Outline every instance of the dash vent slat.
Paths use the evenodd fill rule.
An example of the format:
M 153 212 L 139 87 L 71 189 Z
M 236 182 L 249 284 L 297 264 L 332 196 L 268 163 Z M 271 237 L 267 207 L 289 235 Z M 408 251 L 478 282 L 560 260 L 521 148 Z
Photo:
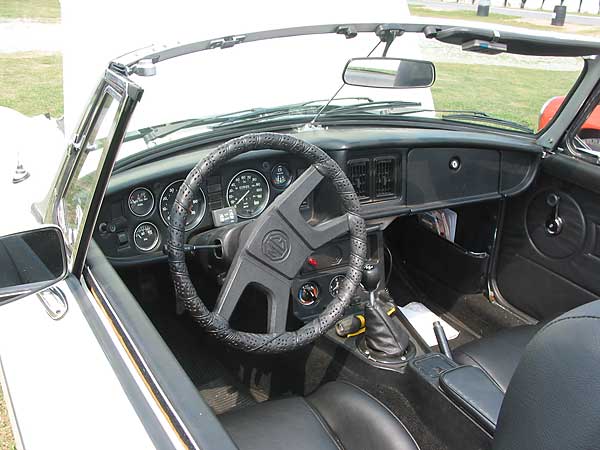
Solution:
M 395 160 L 391 158 L 389 159 L 378 159 L 374 161 L 375 166 L 374 175 L 374 191 L 376 197 L 387 197 L 395 195 L 396 178 L 395 167 Z
M 360 200 L 368 199 L 370 197 L 369 180 L 369 160 L 354 160 L 348 162 L 347 167 L 348 177 L 354 188 Z

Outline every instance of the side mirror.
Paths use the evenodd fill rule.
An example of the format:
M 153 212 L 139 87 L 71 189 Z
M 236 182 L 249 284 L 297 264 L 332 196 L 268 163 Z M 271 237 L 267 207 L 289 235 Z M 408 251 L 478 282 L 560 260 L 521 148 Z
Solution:
M 397 58 L 357 58 L 349 60 L 346 65 L 342 77 L 345 84 L 356 86 L 386 88 L 404 89 L 411 88 L 426 88 L 432 86 L 435 80 L 435 67 L 432 62 Z
M 61 230 L 54 226 L 48 226 L 41 228 L 0 237 L 0 301 L 20 295 L 42 289 L 63 278 L 67 272 L 67 265 L 64 240 Z

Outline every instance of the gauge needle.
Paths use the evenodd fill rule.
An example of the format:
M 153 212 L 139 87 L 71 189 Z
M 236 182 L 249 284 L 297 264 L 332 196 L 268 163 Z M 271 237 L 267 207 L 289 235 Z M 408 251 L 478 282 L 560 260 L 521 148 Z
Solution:
M 250 193 L 250 190 L 247 190 L 243 196 L 233 205 L 236 206 Z

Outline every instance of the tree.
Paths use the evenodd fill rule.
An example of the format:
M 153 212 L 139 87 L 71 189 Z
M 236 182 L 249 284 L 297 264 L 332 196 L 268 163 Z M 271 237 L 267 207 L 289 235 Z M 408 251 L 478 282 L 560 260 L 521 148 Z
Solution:
M 522 9 L 524 9 L 525 5 L 527 0 L 521 0 L 520 7 Z
M 579 0 L 579 1 L 578 13 L 582 12 L 581 11 L 583 0 Z

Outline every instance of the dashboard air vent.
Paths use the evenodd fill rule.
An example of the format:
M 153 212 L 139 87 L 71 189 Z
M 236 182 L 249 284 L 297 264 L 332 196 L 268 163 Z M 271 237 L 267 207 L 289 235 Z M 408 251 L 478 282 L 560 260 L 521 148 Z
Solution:
M 391 158 L 386 158 L 384 159 L 376 159 L 374 162 L 374 191 L 376 197 L 386 197 L 395 195 L 396 177 L 396 168 L 395 159 Z
M 348 177 L 360 200 L 369 199 L 369 160 L 363 159 L 360 160 L 353 160 L 348 162 L 347 167 L 347 171 Z

